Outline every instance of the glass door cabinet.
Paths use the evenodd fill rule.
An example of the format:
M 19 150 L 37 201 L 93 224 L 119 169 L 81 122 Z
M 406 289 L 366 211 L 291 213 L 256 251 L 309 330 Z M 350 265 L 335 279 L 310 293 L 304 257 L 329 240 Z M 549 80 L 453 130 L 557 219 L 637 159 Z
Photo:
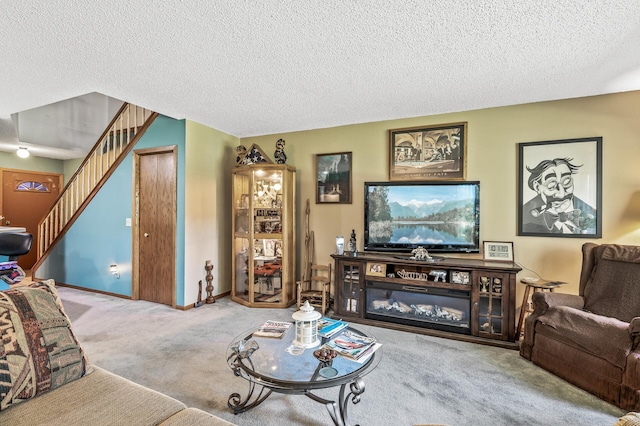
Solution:
M 237 166 L 234 170 L 232 178 L 233 222 L 232 300 L 251 307 L 287 307 L 295 303 L 295 168 L 285 164 L 258 164 Z

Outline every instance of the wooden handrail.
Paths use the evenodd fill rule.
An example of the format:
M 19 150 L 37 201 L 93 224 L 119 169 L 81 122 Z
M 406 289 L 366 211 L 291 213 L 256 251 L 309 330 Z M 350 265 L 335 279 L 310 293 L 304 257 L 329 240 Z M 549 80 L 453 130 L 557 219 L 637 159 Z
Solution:
M 131 150 L 136 143 L 155 119 L 158 114 L 150 110 L 127 103 L 124 103 L 68 182 L 54 203 L 50 211 L 40 222 L 38 226 L 38 241 L 37 254 L 38 260 L 31 270 L 34 271 L 39 267 L 49 251 L 62 237 L 113 172 Z

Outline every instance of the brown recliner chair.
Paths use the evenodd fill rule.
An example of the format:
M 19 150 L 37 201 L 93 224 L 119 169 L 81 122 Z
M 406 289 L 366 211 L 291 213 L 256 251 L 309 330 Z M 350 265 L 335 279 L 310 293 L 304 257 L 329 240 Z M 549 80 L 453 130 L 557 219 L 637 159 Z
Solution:
M 536 292 L 532 298 L 534 312 L 526 318 L 524 339 L 521 343 L 520 354 L 537 365 L 608 402 L 628 411 L 640 411 L 640 316 L 640 247 L 609 244 L 597 245 L 590 242 L 582 246 L 583 260 L 578 295 L 558 293 Z

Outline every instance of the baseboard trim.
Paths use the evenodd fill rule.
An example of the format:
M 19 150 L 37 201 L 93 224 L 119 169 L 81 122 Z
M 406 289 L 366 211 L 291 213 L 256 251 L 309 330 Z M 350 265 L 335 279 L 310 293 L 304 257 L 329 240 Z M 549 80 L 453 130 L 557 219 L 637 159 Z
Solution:
M 182 306 L 176 306 L 176 309 L 182 310 L 186 310 L 185 311 L 190 309 L 195 308 L 195 304 L 188 304 L 190 305 Z M 214 298 L 214 302 L 219 299 L 230 295 L 230 291 L 228 291 L 212 297 Z M 201 306 L 205 306 L 207 304 L 203 301 Z
M 129 300 L 133 300 L 131 296 L 127 296 L 123 295 L 100 290 L 87 288 L 65 283 L 55 281 L 56 286 L 72 288 L 78 290 L 94 293 L 102 294 Z M 195 307 L 193 303 L 185 306 L 181 306 L 177 305 L 175 309 L 186 311 Z M 228 291 L 215 296 L 214 297 L 214 301 L 219 299 L 230 295 L 230 291 Z M 37 278 L 33 278 L 29 281 L 41 281 L 44 279 Z M 203 306 L 206 305 L 203 301 Z
M 66 287 L 88 292 L 92 293 L 96 293 L 129 300 L 132 300 L 131 296 L 128 296 L 114 293 L 100 290 L 87 288 L 74 285 L 55 281 L 55 285 L 61 287 Z M 42 281 L 42 279 L 32 279 L 35 281 Z

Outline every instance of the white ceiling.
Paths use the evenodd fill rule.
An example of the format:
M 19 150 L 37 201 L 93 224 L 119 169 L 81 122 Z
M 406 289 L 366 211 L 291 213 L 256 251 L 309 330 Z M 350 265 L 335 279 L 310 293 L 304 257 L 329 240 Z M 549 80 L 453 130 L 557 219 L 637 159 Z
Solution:
M 640 89 L 640 2 L 636 0 L 477 0 L 327 0 L 323 1 L 227 0 L 111 0 L 88 2 L 80 0 L 1 0 L 2 19 L 0 27 L 0 125 L 12 114 L 94 92 L 140 105 L 175 118 L 186 118 L 239 137 L 270 134 L 351 124 Z M 0 140 L 17 143 L 16 137 L 0 131 Z

